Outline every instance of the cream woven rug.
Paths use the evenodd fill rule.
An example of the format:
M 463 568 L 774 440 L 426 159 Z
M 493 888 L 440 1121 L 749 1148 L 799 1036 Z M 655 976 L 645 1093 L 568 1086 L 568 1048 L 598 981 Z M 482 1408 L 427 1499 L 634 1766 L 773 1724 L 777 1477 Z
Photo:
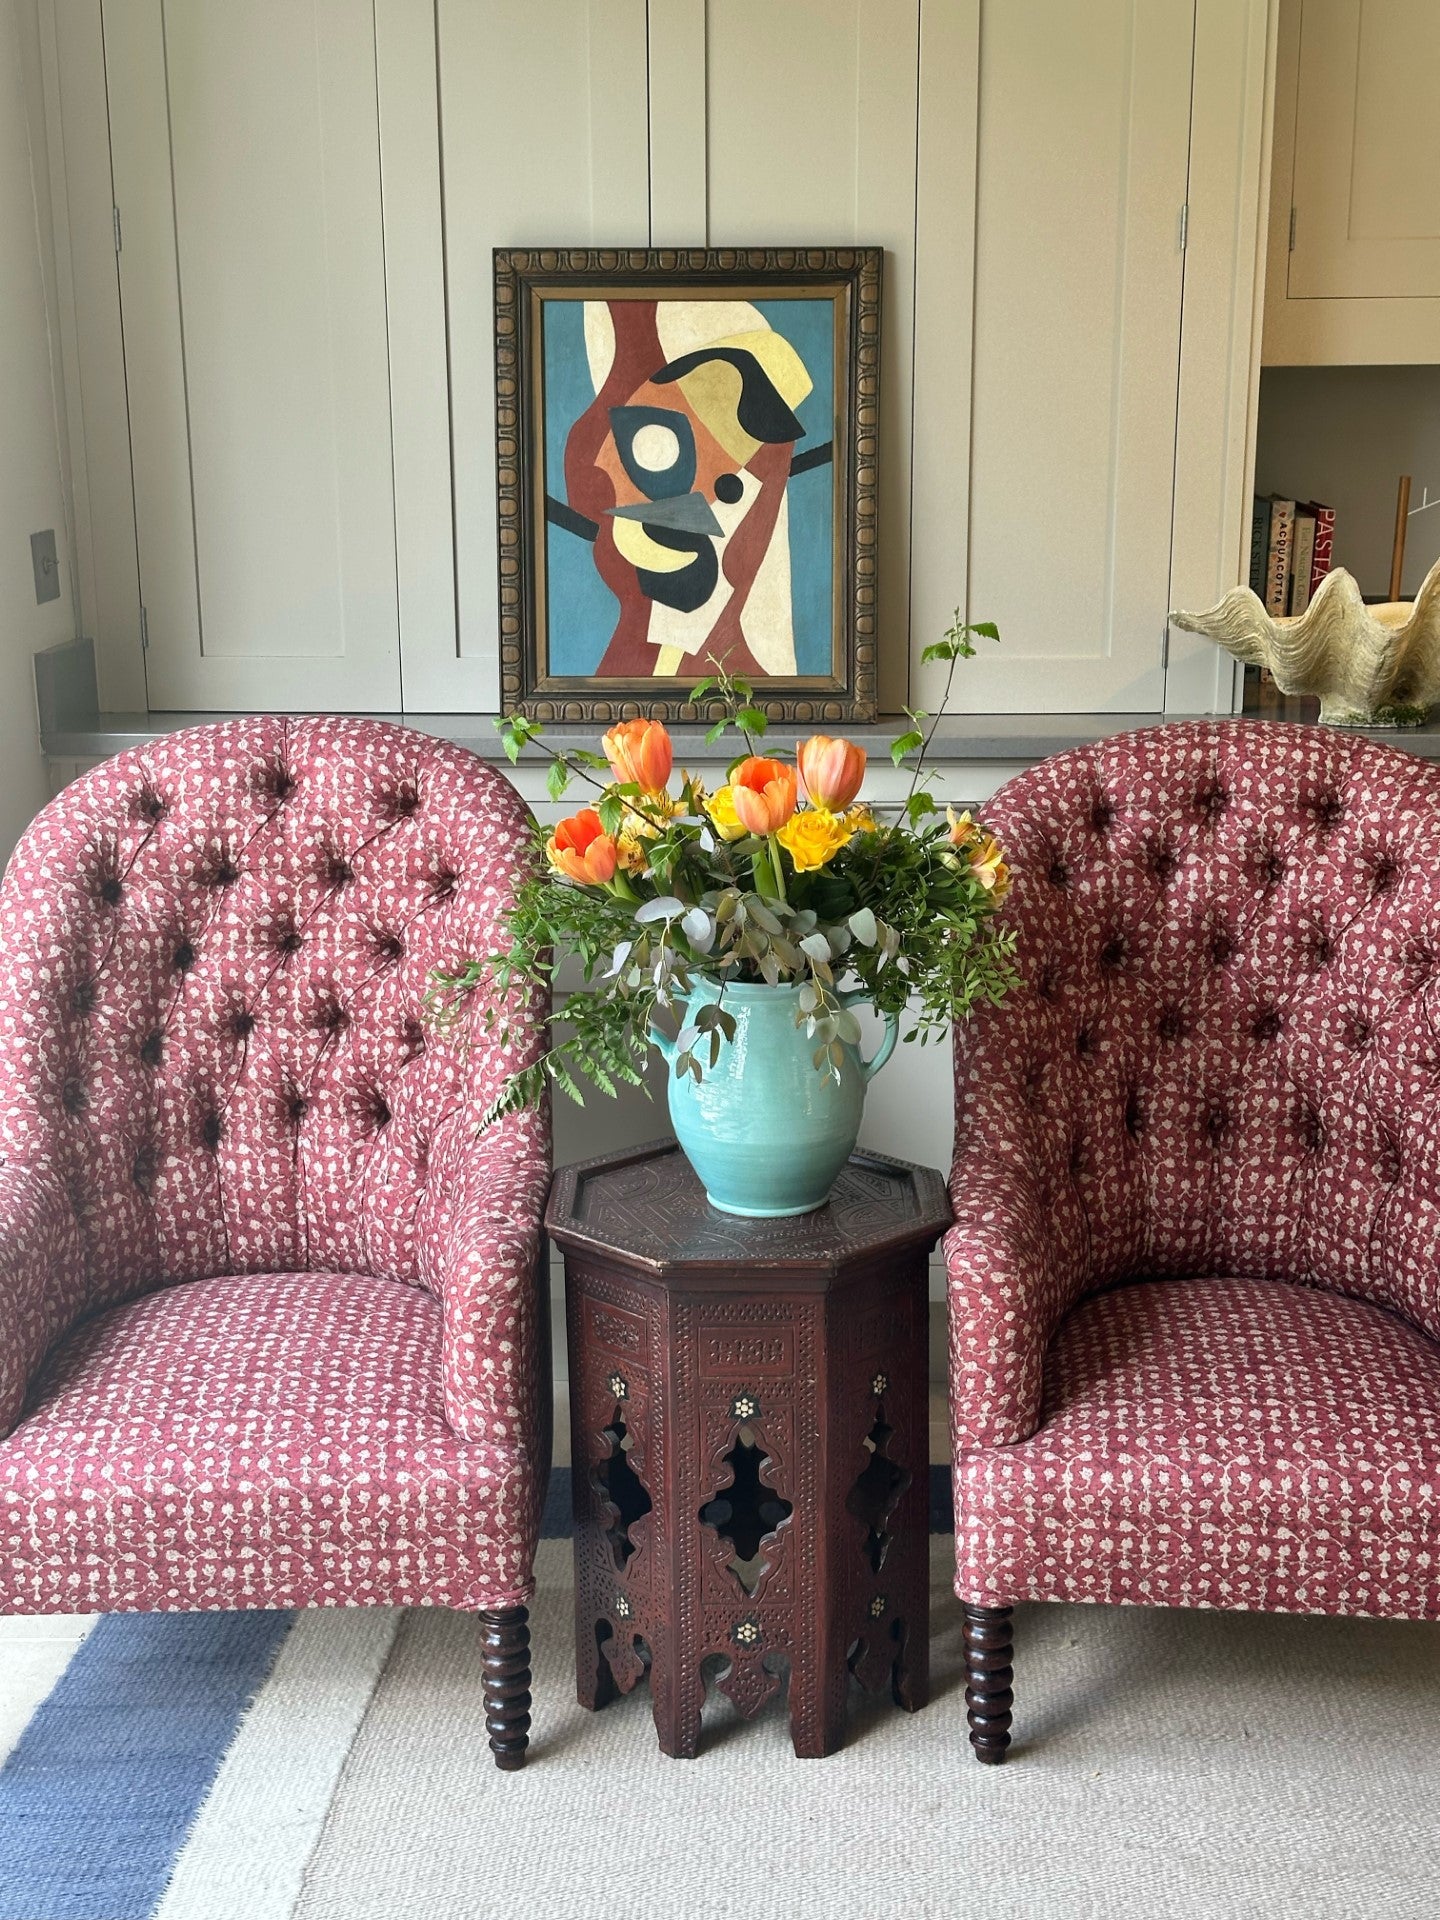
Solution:
M 862 1706 L 846 1750 L 826 1761 L 795 1761 L 779 1706 L 747 1726 L 721 1700 L 695 1762 L 669 1761 L 657 1752 L 644 1690 L 592 1717 L 573 1704 L 568 1542 L 544 1542 L 534 1623 L 537 1701 L 531 1763 L 521 1775 L 497 1774 L 482 1740 L 477 1636 L 464 1617 L 407 1614 L 345 1762 L 294 1908 L 301 1920 L 669 1920 L 842 1920 L 971 1915 L 988 1920 L 1256 1920 L 1435 1920 L 1440 1914 L 1440 1629 L 1423 1625 L 1088 1608 L 1027 1608 L 1017 1614 L 1017 1744 L 1005 1768 L 981 1769 L 965 1744 L 958 1610 L 949 1592 L 952 1540 L 934 1540 L 934 1700 L 919 1716 Z

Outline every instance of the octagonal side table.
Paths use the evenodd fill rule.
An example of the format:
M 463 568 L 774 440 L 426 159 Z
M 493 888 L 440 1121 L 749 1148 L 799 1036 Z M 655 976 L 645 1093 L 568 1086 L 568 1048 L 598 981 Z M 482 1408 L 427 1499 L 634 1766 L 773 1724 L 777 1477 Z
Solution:
M 577 1689 L 582 1705 L 597 1709 L 649 1673 L 658 1740 L 665 1753 L 689 1758 L 696 1752 L 707 1673 L 748 1718 L 789 1678 L 790 1729 L 797 1755 L 824 1756 L 842 1744 L 851 1676 L 913 1712 L 928 1694 L 928 1253 L 951 1219 L 944 1184 L 937 1172 L 869 1154 L 853 1155 L 824 1209 L 784 1220 L 746 1220 L 712 1210 L 685 1156 L 669 1141 L 558 1170 L 546 1224 L 566 1261 L 575 1535 Z

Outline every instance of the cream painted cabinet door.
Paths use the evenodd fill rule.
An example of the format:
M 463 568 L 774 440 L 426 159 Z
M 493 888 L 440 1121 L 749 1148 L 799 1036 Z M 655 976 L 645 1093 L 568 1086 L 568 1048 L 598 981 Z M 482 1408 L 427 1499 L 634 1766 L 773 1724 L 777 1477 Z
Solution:
M 152 709 L 397 710 L 401 701 L 374 6 L 365 0 L 104 0 L 104 30 L 141 590 L 148 633 L 147 684 Z
M 984 0 L 981 17 L 973 261 L 973 354 L 969 365 L 951 350 L 969 319 L 955 312 L 959 275 L 921 285 L 916 311 L 912 622 L 917 644 L 937 639 L 958 603 L 971 619 L 997 621 L 1003 638 L 965 666 L 956 697 L 970 711 L 1160 711 L 1164 704 L 1164 640 L 1169 599 L 1183 275 L 1182 209 L 1186 201 L 1194 27 L 1194 0 Z M 917 251 L 954 249 L 958 212 L 935 196 L 921 203 Z M 928 93 L 921 57 L 921 122 L 950 108 L 943 92 Z M 939 696 L 934 669 L 919 668 L 920 705 Z
M 1289 299 L 1440 297 L 1440 4 L 1435 0 L 1304 0 L 1301 18 L 1292 199 L 1294 220 L 1288 270 Z

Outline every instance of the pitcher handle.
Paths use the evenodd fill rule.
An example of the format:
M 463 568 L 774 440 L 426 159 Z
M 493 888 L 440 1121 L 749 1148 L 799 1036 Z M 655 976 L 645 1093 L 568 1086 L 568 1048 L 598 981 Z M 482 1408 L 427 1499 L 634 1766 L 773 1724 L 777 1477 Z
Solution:
M 898 1037 L 898 1014 L 888 1012 L 882 1015 L 885 1030 L 875 1054 L 867 1061 L 861 1061 L 861 1068 L 867 1082 L 875 1076 L 887 1062 L 894 1050 Z M 871 997 L 867 989 L 859 988 L 840 992 L 836 997 L 843 1008 L 858 1002 L 871 1003 Z

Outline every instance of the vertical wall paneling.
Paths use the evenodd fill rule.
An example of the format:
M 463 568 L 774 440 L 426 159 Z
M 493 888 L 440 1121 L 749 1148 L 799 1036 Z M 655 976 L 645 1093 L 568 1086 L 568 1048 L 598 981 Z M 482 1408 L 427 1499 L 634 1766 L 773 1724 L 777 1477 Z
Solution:
M 452 506 L 437 54 L 433 0 L 375 0 L 375 27 L 397 581 L 403 706 L 411 712 L 467 710 L 479 705 L 476 668 L 458 656 L 454 524 Z
M 653 246 L 691 246 L 708 244 L 707 143 L 707 0 L 648 0 L 648 69 L 650 233 Z
M 121 225 L 121 275 L 142 594 L 148 619 L 150 704 L 158 708 L 334 707 L 391 711 L 399 705 L 398 613 L 373 8 L 359 0 L 244 0 L 244 5 L 163 8 L 151 0 L 104 1 L 112 151 Z
M 1247 575 L 1260 328 L 1257 300 L 1266 229 L 1266 177 L 1262 162 L 1273 83 L 1272 10 L 1268 0 L 1197 0 L 1196 31 L 1175 484 L 1171 605 L 1188 608 L 1207 607 Z M 1241 680 L 1231 656 L 1208 640 L 1171 627 L 1165 710 L 1177 713 L 1233 710 Z
M 466 709 L 493 710 L 498 700 L 498 667 L 492 253 L 497 245 L 646 245 L 649 237 L 645 2 L 636 0 L 530 0 L 519 8 L 503 0 L 438 0 L 438 33 L 456 551 L 460 652 Z
M 811 0 L 804 6 L 775 8 L 766 0 L 711 0 L 706 31 L 709 244 L 877 244 L 884 247 L 880 471 L 881 497 L 878 642 L 881 706 L 894 711 L 908 696 L 911 435 L 910 366 L 914 311 L 917 83 L 921 7 L 917 0 L 877 8 L 867 0 Z
M 974 710 L 1146 712 L 1163 706 L 1162 656 L 1169 577 L 1182 280 L 1181 211 L 1186 195 L 1194 0 L 1088 0 L 1083 8 L 1056 7 L 1051 0 L 984 0 L 981 31 L 968 595 L 970 616 L 997 620 L 1004 640 L 964 668 L 962 699 Z
M 919 660 L 924 647 L 941 637 L 957 608 L 966 608 L 971 474 L 970 450 L 971 366 L 974 310 L 976 184 L 981 0 L 959 0 L 941 7 L 929 1 L 922 7 L 919 72 L 913 392 L 916 421 L 912 472 L 910 704 L 934 710 L 941 698 L 945 669 Z M 956 704 L 972 697 L 966 676 L 959 676 Z
M 39 19 L 62 372 L 74 521 L 76 628 L 95 637 L 100 699 L 110 711 L 144 711 L 147 701 L 140 631 L 140 602 L 118 279 L 112 210 L 113 200 L 101 0 L 40 0 Z

